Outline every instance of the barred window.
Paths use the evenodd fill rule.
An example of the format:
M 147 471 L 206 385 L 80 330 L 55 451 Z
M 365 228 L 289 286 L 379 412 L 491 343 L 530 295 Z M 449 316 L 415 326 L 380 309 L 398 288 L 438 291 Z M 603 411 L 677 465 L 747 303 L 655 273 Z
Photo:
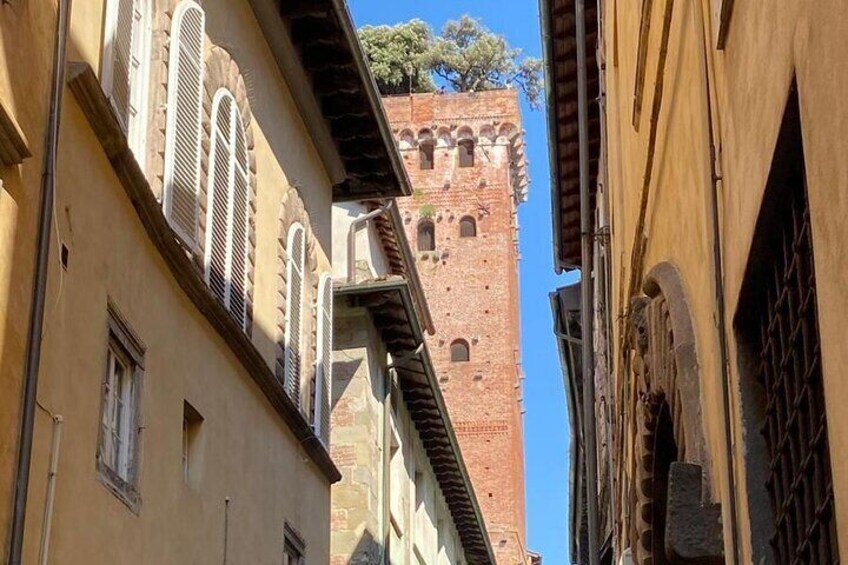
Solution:
M 235 99 L 230 91 L 222 88 L 215 94 L 212 110 L 212 130 L 209 163 L 210 171 L 208 179 L 208 214 L 206 236 L 205 278 L 207 283 L 220 302 L 227 308 L 244 330 L 249 319 L 247 310 L 248 266 L 251 241 L 249 209 L 250 192 L 247 148 L 244 124 Z
M 762 449 L 752 440 L 745 451 L 758 454 L 758 459 L 748 461 L 749 473 L 765 486 L 771 505 L 771 535 L 769 540 L 776 564 L 803 563 L 835 563 L 839 561 L 821 355 L 813 245 L 797 90 L 792 88 L 755 234 L 736 319 L 743 369 L 757 381 L 747 389 L 748 399 L 743 396 L 743 404 L 751 419 L 759 425 L 765 444 Z M 756 491 L 758 485 L 749 485 L 749 491 Z

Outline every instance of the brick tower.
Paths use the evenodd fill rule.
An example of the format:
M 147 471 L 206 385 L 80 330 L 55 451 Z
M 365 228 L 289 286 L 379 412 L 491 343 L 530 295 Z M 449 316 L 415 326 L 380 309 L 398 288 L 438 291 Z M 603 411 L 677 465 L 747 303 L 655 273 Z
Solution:
M 434 318 L 437 333 L 427 339 L 446 401 L 500 565 L 530 563 L 526 547 L 523 430 L 522 424 L 517 230 L 517 207 L 525 198 L 527 185 L 517 90 L 512 89 L 476 93 L 420 94 L 384 98 L 384 103 L 415 191 L 413 197 L 398 201 L 413 250 L 417 250 L 418 267 Z

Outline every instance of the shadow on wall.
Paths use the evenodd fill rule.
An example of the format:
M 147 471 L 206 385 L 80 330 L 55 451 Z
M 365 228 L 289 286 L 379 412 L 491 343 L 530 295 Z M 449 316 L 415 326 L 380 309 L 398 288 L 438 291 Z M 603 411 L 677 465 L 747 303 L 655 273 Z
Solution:
M 376 539 L 370 531 L 366 530 L 362 535 L 346 564 L 349 565 L 375 565 L 384 562 L 385 545 Z

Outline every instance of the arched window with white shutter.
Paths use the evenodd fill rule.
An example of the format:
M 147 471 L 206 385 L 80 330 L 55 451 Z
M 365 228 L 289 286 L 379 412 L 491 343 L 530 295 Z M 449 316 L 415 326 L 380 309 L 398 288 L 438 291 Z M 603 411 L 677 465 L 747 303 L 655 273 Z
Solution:
M 202 8 L 192 0 L 183 0 L 176 9 L 173 18 L 170 42 L 165 158 L 163 210 L 172 228 L 185 244 L 194 249 L 197 243 L 198 215 L 198 196 L 201 173 L 201 127 L 203 84 L 203 54 L 205 15 Z
M 303 324 L 305 285 L 306 233 L 302 224 L 294 222 L 289 229 L 287 249 L 286 274 L 287 287 L 286 292 L 285 356 L 284 361 L 284 389 L 294 403 L 299 405 L 301 381 L 303 346 Z
M 244 124 L 233 94 L 225 88 L 220 88 L 214 96 L 212 108 L 212 125 L 207 193 L 208 197 L 208 208 L 205 250 L 205 281 L 219 300 L 230 312 L 242 328 L 246 329 L 248 319 L 247 298 L 250 235 L 250 196 L 248 159 Z
M 333 287 L 331 275 L 326 274 L 321 277 L 319 284 L 317 309 L 318 313 L 318 324 L 315 391 L 314 405 L 313 428 L 320 439 L 324 442 L 325 446 L 329 446 L 330 412 L 330 393 L 332 384 L 333 346 Z
M 128 144 L 141 168 L 145 169 L 148 93 L 148 83 L 152 29 L 151 0 L 108 0 L 106 5 L 103 59 L 101 69 L 101 80 L 104 91 L 108 96 L 116 116 L 127 137 Z

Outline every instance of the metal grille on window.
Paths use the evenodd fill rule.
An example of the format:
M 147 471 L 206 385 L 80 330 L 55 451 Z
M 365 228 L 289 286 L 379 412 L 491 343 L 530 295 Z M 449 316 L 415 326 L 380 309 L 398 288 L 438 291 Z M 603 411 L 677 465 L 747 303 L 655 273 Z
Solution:
M 839 562 L 822 372 L 816 298 L 816 288 L 809 211 L 805 192 L 800 185 L 782 204 L 781 219 L 772 225 L 781 226 L 769 246 L 772 255 L 765 262 L 770 270 L 759 313 L 760 363 L 758 377 L 765 389 L 767 403 L 762 431 L 769 449 L 770 461 L 767 486 L 773 505 L 775 531 L 771 541 L 777 563 L 833 564 Z

